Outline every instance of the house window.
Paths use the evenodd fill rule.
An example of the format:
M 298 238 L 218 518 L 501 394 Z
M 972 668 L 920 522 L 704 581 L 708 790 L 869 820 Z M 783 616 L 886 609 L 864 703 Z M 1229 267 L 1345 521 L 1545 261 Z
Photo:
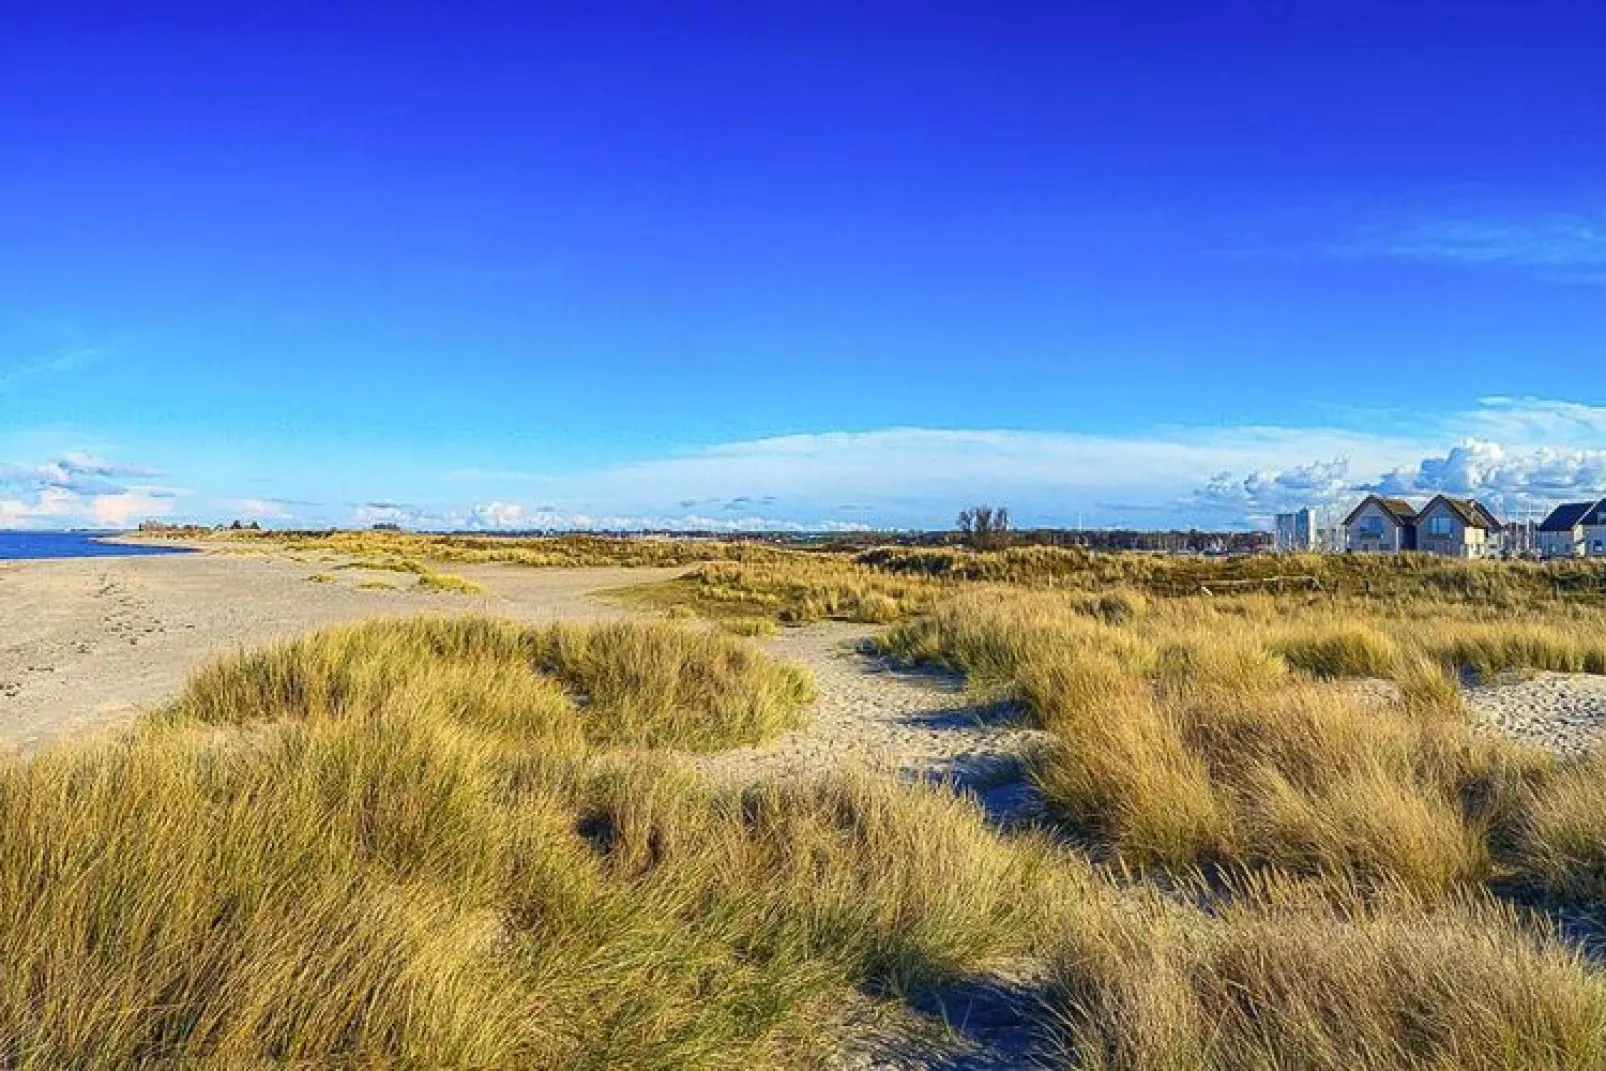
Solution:
M 1384 525 L 1382 519 L 1375 517 L 1366 517 L 1359 523 L 1359 533 L 1363 538 L 1372 539 L 1380 539 L 1383 534 Z
M 1440 537 L 1448 537 L 1454 534 L 1454 524 L 1451 518 L 1442 515 L 1432 517 L 1429 522 L 1428 529 L 1430 535 Z

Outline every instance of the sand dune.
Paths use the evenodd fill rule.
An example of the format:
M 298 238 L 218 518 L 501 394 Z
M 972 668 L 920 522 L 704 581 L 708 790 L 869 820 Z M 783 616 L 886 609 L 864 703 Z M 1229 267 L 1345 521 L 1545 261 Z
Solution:
M 175 694 L 190 671 L 211 656 L 336 623 L 378 615 L 487 612 L 528 620 L 593 619 L 625 613 L 595 595 L 603 589 L 672 575 L 676 570 L 600 568 L 538 570 L 505 565 L 453 568 L 484 586 L 484 595 L 414 592 L 412 575 L 333 568 L 340 562 L 204 552 L 193 555 L 0 562 L 0 747 L 28 752 L 59 736 L 122 722 Z M 326 583 L 308 580 L 315 573 L 333 578 Z M 395 584 L 395 590 L 360 585 Z

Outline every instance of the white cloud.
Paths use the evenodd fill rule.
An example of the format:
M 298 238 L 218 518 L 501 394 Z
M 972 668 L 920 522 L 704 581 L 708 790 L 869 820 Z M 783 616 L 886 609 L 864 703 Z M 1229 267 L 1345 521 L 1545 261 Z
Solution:
M 1541 399 L 1493 397 L 1466 411 L 1444 414 L 1352 413 L 1344 426 L 1164 427 L 1136 435 L 1093 435 L 1068 432 L 903 428 L 793 435 L 736 443 L 568 475 L 517 470 L 518 482 L 540 481 L 543 507 L 522 512 L 520 527 L 827 527 L 853 503 L 855 518 L 883 526 L 944 526 L 959 507 L 976 500 L 1008 503 L 1020 524 L 1238 525 L 1267 523 L 1272 513 L 1304 505 L 1337 507 L 1368 487 L 1383 486 L 1425 494 L 1439 489 L 1550 500 L 1601 492 L 1598 444 L 1606 440 L 1606 407 Z M 494 524 L 487 506 L 459 512 L 438 508 L 426 512 L 435 525 Z
M 1564 498 L 1591 498 L 1606 491 L 1606 449 L 1560 449 L 1548 446 L 1525 450 L 1511 449 L 1494 442 L 1469 439 L 1442 454 L 1422 458 L 1415 467 L 1391 470 L 1377 483 L 1380 489 L 1401 494 L 1446 492 L 1458 495 L 1507 498 L 1516 507 L 1536 506 Z
M 240 517 L 248 520 L 265 521 L 289 521 L 296 518 L 290 502 L 282 499 L 272 498 L 249 497 L 226 500 L 223 504 Z
M 64 519 L 72 516 L 78 503 L 78 497 L 69 492 L 51 488 L 46 488 L 27 498 L 0 498 L 0 527 L 42 527 L 47 521 Z
M 1017 523 L 1035 525 L 1237 526 L 1266 523 L 1270 514 L 1302 505 L 1339 506 L 1368 487 L 1424 495 L 1440 490 L 1478 495 L 1511 509 L 1606 493 L 1606 406 L 1528 398 L 1491 397 L 1462 412 L 1432 414 L 1348 413 L 1340 426 L 1161 427 L 1129 435 L 1039 431 L 902 428 L 792 435 L 734 443 L 580 472 L 537 472 L 508 457 L 507 480 L 483 469 L 466 495 L 451 476 L 418 474 L 415 500 L 374 500 L 341 509 L 293 499 L 214 499 L 186 511 L 209 520 L 244 514 L 308 524 L 393 524 L 427 529 L 840 529 L 947 526 L 958 508 L 981 500 L 1009 505 Z M 0 466 L 0 524 L 57 525 L 165 513 L 171 498 L 140 480 L 152 470 L 81 454 L 64 454 L 46 463 Z
M 1213 516 L 1225 513 L 1233 520 L 1248 520 L 1261 524 L 1275 514 L 1303 507 L 1332 507 L 1352 495 L 1354 486 L 1348 475 L 1350 464 L 1346 458 L 1295 465 L 1286 469 L 1264 468 L 1240 477 L 1228 471 L 1218 474 L 1187 503 Z
M 471 515 L 472 526 L 496 529 L 517 528 L 526 525 L 524 506 L 514 502 L 493 501 L 473 508 Z
M 131 484 L 128 480 L 160 475 L 155 470 L 143 465 L 111 461 L 85 452 L 67 452 L 41 463 L 0 463 L 0 527 L 39 527 L 93 525 L 105 527 L 127 527 L 141 519 L 167 515 L 173 508 L 174 491 L 159 487 Z
M 1478 408 L 1470 412 L 1456 415 L 1446 422 L 1451 427 L 1463 431 L 1466 437 L 1506 443 L 1520 443 L 1553 448 L 1598 446 L 1606 441 L 1606 406 L 1526 397 L 1493 396 L 1480 399 Z
M 166 516 L 172 509 L 172 500 L 137 491 L 92 496 L 87 503 L 89 518 L 98 525 L 115 528 L 131 527 L 144 519 Z
M 885 512 L 916 514 L 942 502 L 942 524 L 949 508 L 984 499 L 1028 500 L 1040 511 L 1063 502 L 1069 509 L 1136 495 L 1163 502 L 1186 494 L 1220 471 L 1258 471 L 1278 460 L 1309 451 L 1377 469 L 1411 452 L 1411 442 L 1344 430 L 1249 427 L 1237 429 L 1166 429 L 1147 437 L 1098 436 L 1050 432 L 964 431 L 906 428 L 864 432 L 798 435 L 726 445 L 680 457 L 652 460 L 577 477 L 594 499 L 613 502 L 656 502 L 672 492 L 675 500 L 738 500 L 760 489 L 797 512 L 831 513 L 847 502 L 874 502 Z

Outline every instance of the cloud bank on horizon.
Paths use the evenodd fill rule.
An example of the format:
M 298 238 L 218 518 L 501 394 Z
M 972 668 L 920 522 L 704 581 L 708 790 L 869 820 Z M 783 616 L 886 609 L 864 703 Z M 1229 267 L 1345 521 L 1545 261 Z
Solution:
M 829 530 L 946 526 L 957 509 L 977 499 L 1007 503 L 1021 524 L 1069 527 L 1263 527 L 1276 512 L 1307 505 L 1334 509 L 1369 489 L 1412 496 L 1444 492 L 1481 497 L 1505 512 L 1540 510 L 1557 501 L 1606 493 L 1606 406 L 1575 402 L 1494 397 L 1467 410 L 1426 418 L 1414 414 L 1358 413 L 1337 427 L 1164 427 L 1133 435 L 1091 435 L 1068 432 L 903 428 L 790 435 L 739 442 L 589 471 L 564 473 L 518 470 L 441 472 L 433 483 L 445 492 L 354 502 L 327 502 L 314 482 L 292 497 L 241 496 L 239 488 L 187 489 L 168 486 L 153 467 L 76 450 L 42 461 L 0 462 L 0 527 L 128 526 L 148 517 L 213 523 L 236 517 L 282 526 L 398 524 L 416 528 L 495 530 L 544 529 Z

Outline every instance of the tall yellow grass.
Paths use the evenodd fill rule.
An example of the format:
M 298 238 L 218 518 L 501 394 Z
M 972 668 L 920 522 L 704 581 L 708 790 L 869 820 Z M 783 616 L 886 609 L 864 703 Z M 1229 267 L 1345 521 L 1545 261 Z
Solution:
M 777 687 L 796 699 L 796 681 L 728 637 L 632 626 L 537 631 L 473 619 L 373 625 L 334 631 L 213 666 L 194 681 L 173 711 L 120 738 L 59 748 L 0 772 L 0 1060 L 17 1067 L 171 1066 L 734 1067 L 802 1063 L 830 1047 L 829 1031 L 858 992 L 898 994 L 1043 945 L 1063 897 L 1057 854 L 1042 841 L 1007 842 L 986 829 L 978 806 L 943 789 L 855 778 L 718 790 L 649 753 L 596 753 L 588 740 L 710 741 L 715 729 L 688 730 L 682 710 Z M 606 710 L 635 712 L 629 730 L 597 727 Z M 591 700 L 579 723 L 568 689 L 581 687 Z M 740 718 L 718 730 L 744 740 L 756 727 Z
M 213 663 L 194 676 L 175 708 L 178 716 L 226 724 L 296 719 L 369 718 L 396 709 L 419 711 L 518 740 L 573 750 L 583 742 L 701 750 L 752 743 L 798 724 L 813 693 L 808 675 L 726 635 L 656 623 L 530 626 L 469 615 L 465 617 L 374 621 L 330 630 Z
M 1606 776 L 1594 766 L 1564 771 L 1550 755 L 1473 731 L 1462 708 L 1457 673 L 1593 665 L 1574 654 L 1597 643 L 1584 623 L 1497 625 L 1451 618 L 1426 629 L 1401 619 L 1252 597 L 1239 600 L 1167 600 L 1134 613 L 1102 615 L 1082 595 L 999 595 L 975 590 L 889 630 L 881 642 L 888 654 L 952 665 L 981 687 L 1011 689 L 1052 738 L 1032 760 L 1032 774 L 1054 816 L 1098 853 L 1129 867 L 1185 874 L 1201 866 L 1229 872 L 1266 869 L 1373 887 L 1400 885 L 1429 898 L 1515 876 L 1555 896 L 1576 900 L 1599 888 L 1585 874 L 1601 857 L 1584 846 L 1604 828 L 1589 791 L 1606 798 Z
M 1315 1071 L 1383 1071 L 1389 1069 L 1591 1068 L 1606 1062 L 1606 982 L 1532 919 L 1480 896 L 1427 905 L 1397 890 L 1361 897 L 1329 886 L 1317 890 L 1274 878 L 1238 888 L 1209 910 L 1155 897 L 1089 900 L 1074 914 L 1054 963 L 1057 1002 L 1069 1067 L 1120 1069 L 1306 1068 Z
M 893 550 L 851 557 L 741 547 L 632 598 L 720 617 L 727 630 L 638 623 L 534 627 L 480 618 L 366 622 L 220 660 L 197 674 L 170 709 L 119 738 L 61 747 L 0 768 L 0 1060 L 16 1067 L 207 1066 L 726 1067 L 817 1065 L 834 1045 L 845 1008 L 869 995 L 888 1001 L 1024 956 L 1048 956 L 1054 983 L 1044 1021 L 1076 1068 L 1591 1068 L 1606 1065 L 1606 983 L 1553 933 L 1538 909 L 1606 904 L 1606 757 L 1565 762 L 1474 731 L 1461 701 L 1462 679 L 1539 670 L 1606 672 L 1600 607 L 1555 599 L 1547 569 L 1417 561 L 1208 563 L 1030 549 L 997 555 Z M 955 667 L 977 687 L 1015 696 L 1048 737 L 1028 766 L 1049 812 L 1046 832 L 1000 835 L 973 800 L 944 788 L 856 776 L 715 788 L 667 754 L 761 743 L 806 717 L 810 679 L 730 634 L 823 617 L 887 622 L 885 653 Z M 469 561 L 683 563 L 679 548 L 335 534 L 299 542 L 380 562 Z M 1271 570 L 1311 568 L 1323 587 L 1260 585 Z

